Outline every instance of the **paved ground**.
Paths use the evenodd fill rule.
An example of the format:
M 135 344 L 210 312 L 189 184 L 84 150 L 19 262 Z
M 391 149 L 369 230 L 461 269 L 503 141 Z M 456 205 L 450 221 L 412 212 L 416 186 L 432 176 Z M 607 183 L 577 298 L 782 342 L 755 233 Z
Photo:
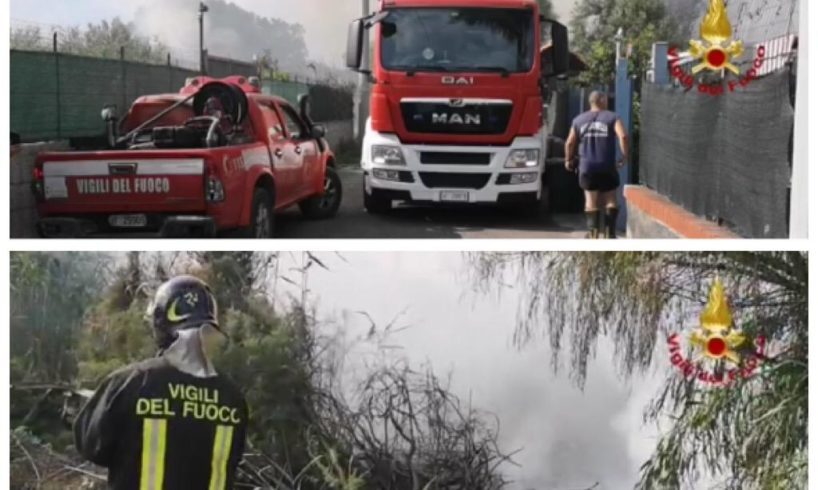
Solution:
M 371 216 L 364 210 L 362 198 L 362 180 L 360 168 L 347 167 L 340 170 L 344 186 L 344 197 L 341 209 L 334 219 L 323 221 L 309 221 L 302 218 L 296 208 L 277 217 L 276 234 L 281 238 L 451 238 L 584 238 L 583 219 L 581 214 L 557 214 L 540 221 L 518 217 L 514 212 L 491 207 L 446 208 L 437 207 L 403 206 L 397 208 L 388 216 Z

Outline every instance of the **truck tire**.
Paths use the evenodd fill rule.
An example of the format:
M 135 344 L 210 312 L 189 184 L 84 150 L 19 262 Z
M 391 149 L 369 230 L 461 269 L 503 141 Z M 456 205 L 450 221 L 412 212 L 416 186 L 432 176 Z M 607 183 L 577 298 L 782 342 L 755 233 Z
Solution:
M 273 204 L 274 200 L 274 196 L 266 189 L 260 187 L 255 189 L 253 196 L 250 225 L 242 230 L 241 234 L 243 238 L 253 238 L 257 239 L 272 238 L 274 234 L 275 217 Z
M 364 181 L 363 190 L 363 195 L 364 207 L 369 214 L 380 215 L 389 213 L 392 209 L 392 203 L 391 199 L 380 197 L 382 196 L 371 195 L 366 192 L 366 186 Z
M 299 207 L 302 213 L 306 218 L 318 220 L 331 218 L 336 215 L 341 205 L 343 194 L 342 183 L 337 171 L 334 167 L 328 166 L 326 170 L 324 188 L 324 194 L 319 196 L 315 196 L 300 203 Z

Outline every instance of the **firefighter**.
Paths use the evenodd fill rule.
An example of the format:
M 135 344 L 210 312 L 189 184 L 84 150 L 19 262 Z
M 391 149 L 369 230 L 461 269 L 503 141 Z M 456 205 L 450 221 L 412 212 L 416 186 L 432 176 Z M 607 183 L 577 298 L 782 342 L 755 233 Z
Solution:
M 598 238 L 602 236 L 612 239 L 616 237 L 616 229 L 618 214 L 617 191 L 621 185 L 618 171 L 628 163 L 630 150 L 627 132 L 622 122 L 615 113 L 607 110 L 608 104 L 607 96 L 601 92 L 593 91 L 589 98 L 591 109 L 575 118 L 565 145 L 566 169 L 571 172 L 578 171 L 580 185 L 585 195 L 585 212 L 589 238 Z M 618 142 L 623 157 L 616 161 L 616 146 Z M 576 165 L 575 152 L 579 146 L 579 166 Z
M 167 281 L 158 290 L 147 312 L 160 351 L 157 357 L 132 364 L 109 375 L 80 412 L 74 426 L 75 443 L 79 453 L 94 463 L 108 468 L 108 483 L 110 489 L 159 490 L 220 490 L 233 488 L 237 466 L 243 453 L 248 412 L 244 397 L 235 385 L 215 371 L 210 356 L 226 339 L 218 325 L 216 300 L 205 282 L 190 276 L 180 276 Z

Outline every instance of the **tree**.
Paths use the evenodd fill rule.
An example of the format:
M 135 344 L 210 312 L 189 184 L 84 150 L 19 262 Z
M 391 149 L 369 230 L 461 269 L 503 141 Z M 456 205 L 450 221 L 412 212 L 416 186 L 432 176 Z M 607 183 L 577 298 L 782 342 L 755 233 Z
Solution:
M 629 57 L 630 73 L 640 76 L 647 70 L 650 61 L 652 44 L 657 41 L 673 41 L 676 37 L 678 28 L 667 15 L 664 3 L 660 0 L 580 0 L 573 10 L 570 26 L 573 38 L 574 51 L 587 63 L 589 69 L 580 75 L 579 82 L 583 84 L 608 84 L 613 82 L 615 75 L 615 37 L 618 30 L 622 28 L 625 37 L 624 48 L 629 45 L 633 48 Z
M 120 57 L 120 50 L 124 48 L 126 60 L 153 63 L 165 63 L 168 49 L 164 44 L 155 39 L 148 39 L 135 35 L 135 25 L 123 23 L 118 17 L 109 21 L 104 20 L 97 24 L 89 23 L 84 29 L 74 26 L 60 30 L 57 34 L 59 52 L 81 55 L 115 59 Z M 51 35 L 42 31 L 40 27 L 33 27 L 24 27 L 12 30 L 10 40 L 12 49 L 29 50 L 52 50 Z
M 700 469 L 725 479 L 721 488 L 802 488 L 806 485 L 807 465 L 808 258 L 805 253 L 786 252 L 764 253 L 565 253 L 471 254 L 470 267 L 481 293 L 498 291 L 507 274 L 516 275 L 524 288 L 514 338 L 520 346 L 545 333 L 553 350 L 552 368 L 559 369 L 559 353 L 567 347 L 570 355 L 570 374 L 580 388 L 584 384 L 588 360 L 593 357 L 594 347 L 601 335 L 612 338 L 619 372 L 625 377 L 645 371 L 651 365 L 656 345 L 703 307 L 710 283 L 719 276 L 727 285 L 737 323 L 750 338 L 763 334 L 773 348 L 760 374 L 723 389 L 704 389 L 670 369 L 661 393 L 646 410 L 646 420 L 655 421 L 666 418 L 672 421 L 672 428 L 662 436 L 651 459 L 643 467 L 640 488 L 676 488 L 695 479 Z

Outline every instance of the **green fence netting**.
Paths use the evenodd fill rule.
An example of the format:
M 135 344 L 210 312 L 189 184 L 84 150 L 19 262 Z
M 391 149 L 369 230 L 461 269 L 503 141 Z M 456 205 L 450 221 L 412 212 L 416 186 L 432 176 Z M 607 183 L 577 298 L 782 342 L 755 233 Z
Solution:
M 198 72 L 169 65 L 156 65 L 118 60 L 87 57 L 59 53 L 10 50 L 10 122 L 12 131 L 19 134 L 23 142 L 102 136 L 105 129 L 99 113 L 104 105 L 116 105 L 122 115 L 135 99 L 141 95 L 178 92 L 188 77 L 196 76 Z M 352 91 L 326 85 L 309 85 L 302 82 L 264 80 L 263 92 L 281 96 L 295 104 L 300 93 L 311 93 L 314 120 L 321 121 L 348 119 L 352 117 Z M 253 75 L 254 65 L 225 59 L 210 59 L 211 76 L 222 77 L 234 74 Z

